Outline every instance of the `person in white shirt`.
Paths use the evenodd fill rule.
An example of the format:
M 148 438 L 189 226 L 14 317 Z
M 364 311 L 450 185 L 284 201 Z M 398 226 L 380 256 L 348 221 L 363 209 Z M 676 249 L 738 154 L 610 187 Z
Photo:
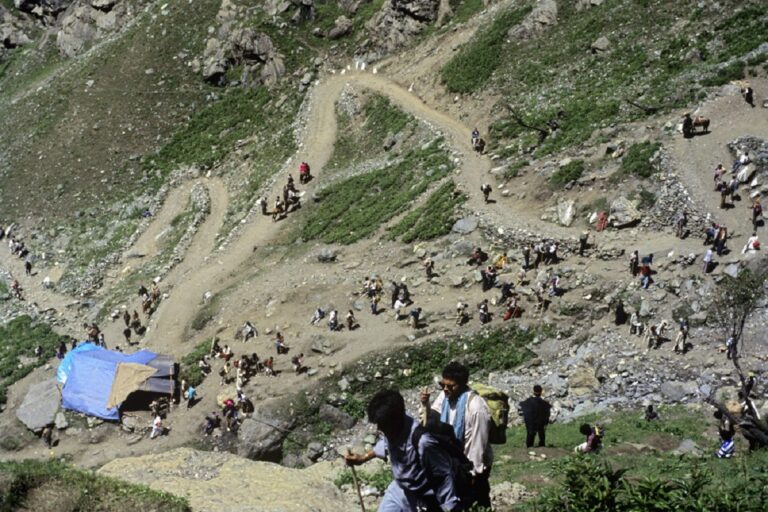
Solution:
M 748 240 L 742 251 L 742 254 L 745 254 L 749 252 L 753 252 L 759 249 L 760 246 L 756 232 L 753 232 L 752 236 Z
M 164 434 L 164 429 L 162 420 L 161 416 L 157 415 L 153 421 L 153 425 L 152 432 L 149 439 L 153 439 L 158 436 Z
M 428 410 L 428 421 L 439 420 L 452 426 L 457 439 L 463 443 L 465 454 L 473 466 L 472 470 L 474 493 L 478 500 L 477 504 L 481 507 L 491 508 L 489 478 L 493 459 L 493 455 L 489 440 L 491 416 L 490 410 L 484 399 L 468 387 L 469 371 L 462 363 L 452 361 L 442 370 L 442 383 L 443 393 L 439 394 Z M 429 392 L 421 392 L 420 400 L 423 406 L 429 407 Z

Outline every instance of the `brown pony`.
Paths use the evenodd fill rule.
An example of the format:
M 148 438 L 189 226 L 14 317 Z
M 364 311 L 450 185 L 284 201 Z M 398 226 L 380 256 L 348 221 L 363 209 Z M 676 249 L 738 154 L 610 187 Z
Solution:
M 695 132 L 697 127 L 701 127 L 703 133 L 709 133 L 710 119 L 702 116 L 696 116 L 693 120 L 693 132 Z

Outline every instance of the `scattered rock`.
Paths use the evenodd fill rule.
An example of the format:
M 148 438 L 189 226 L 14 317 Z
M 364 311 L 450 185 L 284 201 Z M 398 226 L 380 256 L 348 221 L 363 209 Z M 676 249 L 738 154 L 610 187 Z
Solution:
M 469 216 L 456 221 L 452 227 L 453 232 L 466 235 L 471 233 L 478 228 L 478 221 L 477 217 L 473 216 Z
M 238 441 L 237 455 L 254 460 L 264 460 L 278 462 L 282 454 L 282 444 L 290 427 L 289 422 L 273 417 L 258 410 L 253 417 L 245 419 L 238 430 Z
M 610 47 L 610 42 L 607 37 L 603 36 L 599 38 L 591 44 L 590 49 L 593 53 L 602 53 L 607 51 Z
M 49 425 L 53 424 L 61 402 L 61 397 L 59 389 L 55 379 L 50 379 L 31 385 L 21 405 L 17 408 L 16 413 L 17 418 L 28 428 L 33 431 L 38 431 Z
M 565 199 L 557 202 L 557 209 L 558 219 L 561 225 L 568 227 L 572 225 L 575 215 L 576 211 L 575 206 L 575 201 L 570 199 Z
M 348 429 L 355 425 L 356 421 L 351 415 L 329 404 L 322 404 L 319 409 L 319 418 L 338 428 Z

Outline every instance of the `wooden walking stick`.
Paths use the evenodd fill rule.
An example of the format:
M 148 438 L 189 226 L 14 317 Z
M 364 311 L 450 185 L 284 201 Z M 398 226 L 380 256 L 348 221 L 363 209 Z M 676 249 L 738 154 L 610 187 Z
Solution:
M 365 508 L 359 482 L 357 475 L 355 465 L 350 465 L 351 470 L 352 472 L 353 480 L 359 500 L 360 505 L 362 512 L 365 512 Z M 352 451 L 349 449 L 346 451 L 351 455 Z
M 429 403 L 427 402 L 426 404 L 422 403 L 420 410 L 420 421 L 422 426 L 426 427 L 428 419 Z M 429 388 L 424 386 L 421 390 L 422 393 L 429 393 Z

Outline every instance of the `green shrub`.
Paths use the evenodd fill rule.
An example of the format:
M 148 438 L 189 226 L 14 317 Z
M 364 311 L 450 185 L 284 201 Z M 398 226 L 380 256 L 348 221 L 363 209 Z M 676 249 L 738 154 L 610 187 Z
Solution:
M 180 365 L 180 379 L 186 380 L 189 385 L 196 387 L 202 383 L 206 376 L 201 370 L 198 365 L 199 360 L 205 355 L 209 354 L 212 341 L 213 340 L 209 339 L 200 343 L 189 353 L 182 357 Z
M 5 404 L 7 388 L 28 374 L 35 368 L 45 364 L 49 358 L 53 357 L 60 341 L 67 341 L 68 337 L 57 334 L 47 324 L 35 322 L 31 317 L 25 315 L 16 318 L 0 327 L 0 336 L 2 351 L 0 351 L 0 404 Z M 34 358 L 34 350 L 39 344 L 43 349 L 43 357 Z M 33 358 L 26 365 L 21 365 L 19 359 L 22 356 Z
M 520 171 L 531 163 L 526 160 L 521 160 L 512 164 L 504 171 L 503 176 L 504 180 L 509 180 L 517 177 Z
M 622 160 L 621 164 L 620 173 L 638 176 L 642 178 L 647 178 L 651 176 L 655 170 L 654 166 L 650 161 L 652 157 L 660 147 L 660 143 L 653 143 L 648 141 L 646 142 L 633 144 L 627 151 Z
M 361 471 L 357 472 L 358 481 L 362 484 L 365 484 L 374 488 L 383 493 L 392 481 L 392 473 L 390 469 L 386 468 L 382 468 L 372 473 Z M 354 483 L 354 478 L 351 469 L 343 469 L 334 480 L 334 484 L 340 488 L 345 485 L 350 485 Z
M 550 184 L 557 186 L 564 186 L 571 182 L 579 179 L 582 175 L 585 169 L 585 165 L 583 160 L 574 160 L 569 163 L 559 168 L 550 178 Z
M 739 80 L 745 77 L 745 69 L 746 63 L 743 61 L 736 61 L 718 69 L 714 75 L 706 79 L 701 83 L 705 86 L 717 86 L 724 85 L 733 81 Z
M 553 466 L 555 473 L 562 476 L 562 483 L 544 492 L 529 508 L 542 512 L 559 512 L 563 510 L 605 512 L 672 511 L 714 511 L 723 512 L 760 511 L 764 510 L 765 491 L 768 486 L 768 467 L 763 456 L 758 456 L 754 465 L 746 466 L 737 471 L 730 460 L 726 466 L 693 459 L 680 458 L 668 461 L 664 472 L 634 477 L 625 469 L 614 469 L 602 456 L 573 456 L 556 462 Z
M 462 194 L 454 194 L 457 186 L 450 179 L 431 195 L 425 204 L 413 210 L 408 214 L 397 224 L 390 229 L 390 239 L 400 238 L 405 244 L 418 240 L 429 240 L 449 233 L 456 218 L 456 208 L 467 200 L 466 195 Z
M 655 204 L 657 199 L 656 194 L 652 192 L 642 188 L 638 192 L 638 196 L 640 200 L 638 206 L 641 209 L 651 209 Z
M 489 27 L 479 29 L 477 33 L 441 70 L 441 79 L 450 92 L 468 93 L 476 90 L 486 84 L 494 72 L 502 62 L 502 56 L 508 31 L 520 22 L 531 10 L 530 6 L 504 11 L 493 20 Z
M 337 243 L 350 244 L 372 234 L 379 226 L 407 209 L 411 202 L 425 192 L 429 184 L 446 176 L 453 168 L 448 153 L 441 148 L 441 141 L 437 140 L 424 148 L 409 151 L 400 162 L 365 174 L 359 175 L 331 185 L 322 191 L 322 206 L 314 211 L 307 219 L 299 234 L 303 240 L 319 239 L 327 243 Z

